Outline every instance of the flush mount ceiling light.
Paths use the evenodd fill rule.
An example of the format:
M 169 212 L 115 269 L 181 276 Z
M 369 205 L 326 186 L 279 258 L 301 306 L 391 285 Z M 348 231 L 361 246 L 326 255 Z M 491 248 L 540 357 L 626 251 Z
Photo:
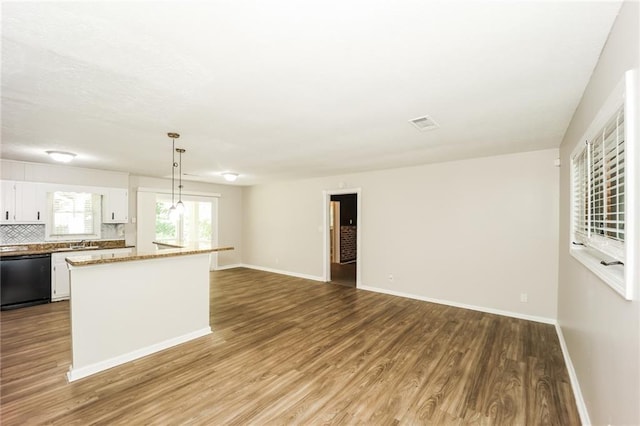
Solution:
M 426 115 L 421 117 L 415 118 L 408 121 L 419 130 L 422 131 L 430 130 L 438 128 L 439 126 L 430 116 Z
M 235 182 L 239 175 L 237 173 L 229 172 L 224 172 L 226 173 L 222 173 L 222 175 L 226 181 L 231 182 Z
M 76 154 L 68 152 L 60 151 L 46 151 L 47 154 L 54 160 L 60 162 L 67 163 L 73 160 L 73 159 L 76 155 Z

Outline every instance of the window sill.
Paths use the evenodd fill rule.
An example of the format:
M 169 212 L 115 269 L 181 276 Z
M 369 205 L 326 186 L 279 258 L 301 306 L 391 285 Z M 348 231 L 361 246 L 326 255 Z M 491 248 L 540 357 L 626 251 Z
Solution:
M 632 300 L 627 291 L 627 286 L 625 280 L 625 265 L 616 265 L 606 266 L 599 263 L 603 260 L 610 260 L 607 256 L 593 249 L 586 247 L 571 247 L 570 254 L 619 294 L 627 300 Z

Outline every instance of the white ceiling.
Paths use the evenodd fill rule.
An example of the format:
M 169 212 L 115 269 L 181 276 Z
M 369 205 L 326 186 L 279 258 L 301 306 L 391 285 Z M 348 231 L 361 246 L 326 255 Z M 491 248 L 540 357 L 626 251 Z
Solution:
M 2 2 L 2 158 L 38 162 L 51 162 L 43 151 L 55 149 L 78 153 L 72 165 L 167 177 L 171 171 L 171 141 L 165 134 L 170 131 L 182 133 L 177 146 L 185 148 L 182 171 L 212 182 L 223 182 L 219 174 L 227 169 L 241 174 L 238 185 L 420 164 L 481 156 L 558 147 L 586 85 L 620 7 L 620 2 L 372 1 L 323 0 L 319 1 L 274 0 L 268 1 Z M 441 128 L 421 133 L 407 121 L 428 114 Z

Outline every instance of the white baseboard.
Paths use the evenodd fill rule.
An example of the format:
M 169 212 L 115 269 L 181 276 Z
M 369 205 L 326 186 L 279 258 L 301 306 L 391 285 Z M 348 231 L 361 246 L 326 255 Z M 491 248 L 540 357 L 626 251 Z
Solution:
M 558 337 L 570 379 L 577 407 L 582 425 L 591 425 L 587 407 L 583 397 L 571 358 L 568 351 L 561 327 L 556 321 L 555 327 Z
M 445 305 L 477 311 L 505 316 L 532 321 L 537 322 L 555 325 L 556 321 L 555 319 L 530 315 L 514 312 L 479 306 L 465 304 L 446 300 L 427 297 L 391 290 L 368 286 L 358 286 L 359 289 L 380 293 L 403 297 L 418 300 Z
M 232 269 L 237 268 L 245 266 L 241 264 L 229 264 L 231 265 L 226 265 L 218 266 L 214 269 L 217 271 L 222 270 Z
M 251 269 L 257 270 L 279 274 L 316 281 L 324 282 L 324 277 L 298 273 L 271 268 L 253 265 L 245 264 L 240 264 L 239 267 L 243 267 Z
M 207 327 L 173 338 L 121 355 L 79 368 L 74 369 L 72 365 L 69 369 L 67 376 L 68 381 L 71 382 L 88 376 L 151 354 L 186 342 L 203 336 L 212 333 L 211 327 Z

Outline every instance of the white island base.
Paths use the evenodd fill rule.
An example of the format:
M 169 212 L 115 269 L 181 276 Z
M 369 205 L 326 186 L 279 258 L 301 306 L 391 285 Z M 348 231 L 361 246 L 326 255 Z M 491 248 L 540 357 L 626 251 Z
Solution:
M 203 253 L 104 263 L 83 264 L 73 261 L 81 258 L 69 258 L 71 297 L 71 312 L 72 364 L 67 375 L 70 382 L 150 354 L 211 333 L 209 318 L 209 252 Z

